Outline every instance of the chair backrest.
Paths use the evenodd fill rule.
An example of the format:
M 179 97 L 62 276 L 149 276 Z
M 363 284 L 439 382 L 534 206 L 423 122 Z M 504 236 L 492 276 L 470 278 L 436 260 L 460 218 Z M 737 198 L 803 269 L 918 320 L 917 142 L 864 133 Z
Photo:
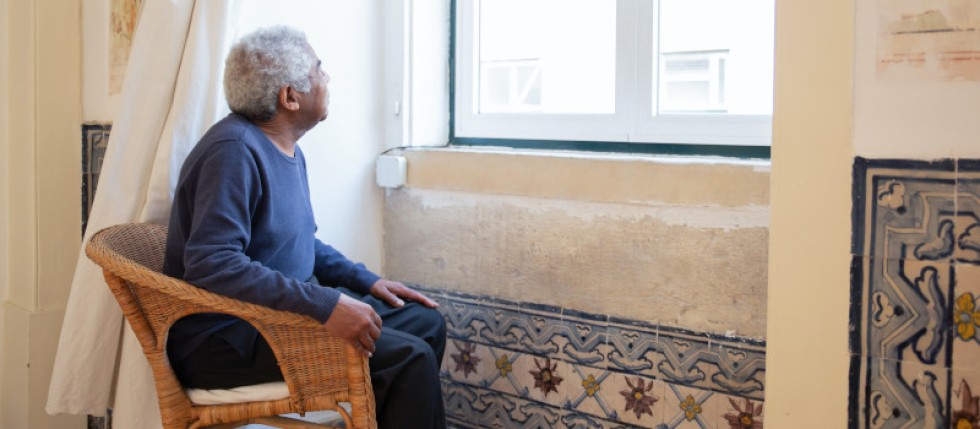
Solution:
M 86 254 L 102 268 L 108 285 L 140 343 L 153 372 L 163 421 L 165 427 L 186 427 L 189 420 L 191 404 L 170 365 L 166 352 L 166 335 L 175 316 L 160 307 L 168 298 L 154 288 L 145 286 L 169 279 L 161 273 L 163 265 L 167 231 L 167 226 L 143 223 L 117 225 L 102 230 L 93 235 L 86 246 Z
M 119 257 L 141 265 L 147 269 L 157 272 L 162 272 L 167 234 L 167 227 L 163 225 L 144 223 L 135 223 L 119 225 L 105 229 L 97 233 L 97 237 L 92 237 L 92 243 L 114 253 Z
M 144 348 L 148 347 L 155 348 L 157 337 L 163 329 L 151 314 L 154 309 L 144 308 L 143 301 L 147 299 L 146 294 L 151 290 L 143 290 L 143 285 L 158 282 L 160 278 L 167 278 L 161 274 L 163 265 L 167 231 L 167 226 L 144 223 L 133 223 L 113 226 L 102 230 L 93 235 L 86 246 L 86 254 L 102 268 L 108 284 L 133 329 L 139 334 L 141 329 L 149 330 L 154 344 L 143 344 Z

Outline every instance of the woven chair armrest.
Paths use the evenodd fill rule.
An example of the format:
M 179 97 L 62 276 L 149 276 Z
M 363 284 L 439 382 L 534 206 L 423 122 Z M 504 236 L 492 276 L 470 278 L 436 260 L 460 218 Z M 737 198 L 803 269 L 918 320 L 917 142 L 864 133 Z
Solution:
M 364 358 L 340 338 L 328 333 L 321 324 L 311 317 L 286 311 L 277 310 L 212 293 L 182 281 L 152 271 L 157 280 L 146 287 L 153 288 L 169 301 L 174 316 L 201 313 L 218 313 L 227 314 L 240 318 L 255 327 L 265 339 L 275 354 L 285 381 L 294 399 L 316 397 L 326 394 L 336 395 L 348 391 L 348 376 L 353 366 L 367 368 Z M 165 324 L 171 325 L 180 317 L 174 317 Z
M 360 354 L 341 339 L 326 332 L 322 324 L 310 317 L 286 311 L 277 310 L 216 294 L 118 257 L 106 254 L 111 251 L 89 247 L 87 253 L 108 272 L 124 280 L 135 289 L 146 319 L 150 321 L 157 349 L 165 351 L 167 335 L 174 322 L 189 315 L 203 313 L 215 313 L 228 314 L 242 319 L 256 328 L 267 341 L 277 357 L 285 380 L 292 394 L 299 385 L 317 392 L 306 392 L 305 397 L 324 392 L 334 392 L 345 389 L 349 366 L 366 366 Z M 337 365 L 344 361 L 348 365 Z
M 210 292 L 177 279 L 154 272 L 148 273 L 156 279 L 141 286 L 152 289 L 171 307 L 167 321 L 162 324 L 169 326 L 178 319 L 187 315 L 202 313 L 216 313 L 227 314 L 240 318 L 255 327 L 269 344 L 276 356 L 291 392 L 293 386 L 311 386 L 330 389 L 347 376 L 345 367 L 336 363 L 348 360 L 347 343 L 337 337 L 327 333 L 322 324 L 308 316 L 249 303 Z M 158 333 L 158 338 L 166 338 L 162 333 Z
M 186 304 L 188 309 L 193 308 L 192 312 L 186 314 L 207 313 L 219 313 L 232 315 L 247 321 L 257 328 L 261 326 L 286 326 L 311 330 L 322 329 L 322 324 L 311 317 L 287 311 L 277 310 L 264 306 L 243 301 L 230 297 L 211 292 L 175 278 L 151 271 L 149 273 L 155 281 L 140 285 L 141 287 L 150 288 L 179 302 Z

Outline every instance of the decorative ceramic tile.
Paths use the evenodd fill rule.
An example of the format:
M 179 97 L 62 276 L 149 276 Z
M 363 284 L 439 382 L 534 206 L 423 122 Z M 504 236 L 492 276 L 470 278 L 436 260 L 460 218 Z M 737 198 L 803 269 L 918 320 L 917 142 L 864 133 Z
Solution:
M 660 357 L 656 354 L 659 350 L 657 334 L 657 326 L 642 322 L 611 318 L 608 329 L 608 342 L 611 349 L 609 353 L 609 368 L 626 372 L 654 377 L 659 377 L 659 371 L 657 365 Z
M 711 377 L 713 387 L 730 395 L 755 399 L 760 401 L 764 399 L 765 373 L 765 347 L 757 342 L 743 343 L 736 346 L 726 342 L 713 342 L 711 350 L 715 357 L 711 359 L 711 364 L 717 366 L 719 370 Z
M 718 404 L 715 392 L 703 390 L 670 384 L 666 384 L 664 399 L 666 413 L 663 427 L 670 429 L 713 429 L 718 427 Z
M 861 366 L 855 363 L 857 359 L 864 355 L 864 348 L 867 346 L 863 340 L 863 336 L 865 328 L 862 327 L 864 322 L 868 320 L 870 316 L 863 314 L 869 305 L 862 305 L 864 292 L 864 285 L 867 283 L 864 276 L 871 269 L 870 258 L 856 255 L 852 255 L 851 259 L 850 274 L 850 293 L 849 330 L 848 349 L 852 356 L 852 367 L 857 367 Z M 857 370 L 852 368 L 853 371 Z
M 957 161 L 957 172 L 956 176 L 957 184 L 957 208 L 966 212 L 975 213 L 980 205 L 980 159 L 961 159 Z M 977 253 L 972 256 L 980 256 Z
M 948 343 L 948 333 L 943 327 L 947 325 L 949 310 L 948 300 L 952 281 L 952 266 L 946 262 L 923 261 L 912 259 L 887 259 L 869 258 L 868 263 L 868 278 L 867 302 L 862 332 L 864 338 L 860 352 L 871 357 L 898 360 L 906 360 L 928 364 L 947 365 Z
M 522 368 L 525 361 L 533 360 L 532 356 L 501 349 L 486 347 L 487 355 L 486 355 L 488 374 L 481 381 L 478 386 L 496 391 L 521 397 L 527 397 L 530 391 L 529 385 L 533 386 L 531 373 L 522 373 L 515 371 L 515 367 Z
M 764 387 L 765 351 L 763 343 L 746 339 L 739 339 L 720 337 L 676 329 L 661 328 L 659 332 L 659 353 L 662 358 L 657 365 L 660 376 L 665 382 L 687 386 L 694 386 L 757 399 L 763 399 Z
M 658 351 L 662 357 L 657 366 L 661 377 L 665 382 L 688 386 L 705 386 L 710 384 L 711 378 L 715 374 L 717 367 L 707 367 L 701 365 L 705 360 L 717 357 L 710 351 L 710 341 L 706 335 L 688 334 L 661 335 L 659 343 L 660 347 Z
M 869 405 L 867 419 L 868 427 L 894 428 L 917 427 L 948 427 L 947 423 L 946 407 L 950 375 L 949 369 L 941 366 L 916 364 L 908 361 L 899 361 L 872 358 L 869 367 Z
M 858 158 L 855 163 L 854 197 L 851 330 L 852 369 L 851 374 L 851 428 L 950 427 L 951 412 L 970 398 L 958 397 L 959 385 L 974 380 L 969 375 L 980 358 L 980 313 L 977 300 L 980 294 L 980 165 L 976 160 L 921 162 L 891 160 L 871 161 Z
M 87 416 L 87 429 L 109 429 L 112 427 L 111 420 L 111 409 L 107 409 L 107 415 L 102 417 L 98 417 L 90 415 Z
M 446 398 L 447 418 L 451 426 L 466 428 L 616 428 L 628 427 L 620 423 L 610 421 L 577 412 L 573 410 L 550 407 L 528 399 L 506 395 L 467 385 L 451 383 L 443 386 Z
M 521 423 L 530 420 L 527 415 L 519 415 L 518 404 L 519 399 L 492 392 L 488 392 L 466 385 L 451 383 L 443 389 L 448 420 L 451 425 L 462 427 L 486 427 L 513 428 L 520 427 Z M 551 423 L 557 421 L 557 413 L 552 413 Z M 543 427 L 551 427 L 550 423 Z
M 475 384 L 489 376 L 492 365 L 487 361 L 488 347 L 475 343 L 450 339 L 447 345 L 446 355 L 443 361 L 443 373 L 448 375 L 451 379 L 458 382 Z
M 980 281 L 980 265 L 962 262 L 954 265 L 955 280 L 951 308 L 952 315 L 949 328 L 951 334 L 952 355 L 951 366 L 955 369 L 959 368 L 976 371 L 980 369 L 980 325 Z M 980 391 L 980 383 L 975 390 Z
M 560 407 L 568 402 L 569 396 L 573 394 L 576 381 L 571 364 L 560 360 L 529 355 L 527 359 L 522 359 L 515 363 L 515 372 L 518 379 L 523 380 L 529 391 L 527 398 L 556 407 Z
M 108 142 L 112 124 L 84 124 L 82 128 L 82 215 L 82 229 L 83 235 L 87 224 L 88 216 L 93 202 L 104 157 Z
M 518 329 L 524 334 L 520 341 L 522 349 L 531 354 L 553 356 L 564 355 L 568 360 L 573 360 L 565 350 L 588 352 L 596 351 L 595 344 L 604 339 L 602 329 L 592 329 L 593 341 L 580 341 L 570 344 L 573 348 L 576 344 L 591 345 L 588 349 L 584 348 L 570 349 L 564 346 L 569 345 L 570 339 L 578 340 L 579 336 L 573 325 L 561 321 L 561 309 L 551 307 L 521 303 L 522 322 Z M 589 357 L 592 362 L 602 361 L 602 356 L 593 353 Z
M 891 236 L 889 242 L 885 243 L 885 228 L 891 230 L 913 228 L 912 233 L 922 234 L 924 230 L 935 231 L 936 213 L 953 211 L 955 207 L 955 163 L 950 160 L 923 162 L 896 160 L 868 160 L 856 158 L 854 168 L 854 212 L 852 242 L 852 253 L 856 255 L 903 259 L 893 246 L 901 243 L 902 235 Z M 923 241 L 912 237 L 919 244 Z
M 980 367 L 973 370 L 962 370 L 954 368 L 952 372 L 950 406 L 950 428 L 973 428 L 980 424 L 980 380 Z
M 522 323 L 523 319 L 516 305 L 494 305 L 484 301 L 468 299 L 464 297 L 448 297 L 447 302 L 448 335 L 453 338 L 457 338 L 483 342 L 494 346 L 518 348 L 521 332 L 511 332 L 511 328 Z
M 762 429 L 764 426 L 764 405 L 762 401 L 755 401 L 745 398 L 726 396 L 719 403 L 719 413 L 720 419 L 718 424 L 719 428 L 730 429 Z
M 599 367 L 609 367 L 608 357 L 611 347 L 608 343 L 608 316 L 598 315 L 563 308 L 562 316 L 563 335 L 552 340 L 560 344 L 560 349 L 556 356 L 569 361 Z
M 606 394 L 612 392 L 613 378 L 613 373 L 592 367 L 572 365 L 573 373 L 569 385 L 569 395 L 564 405 L 565 408 L 574 409 L 591 415 L 604 417 L 611 420 L 618 420 L 615 404 L 622 398 L 611 397 Z
M 629 424 L 644 427 L 655 427 L 663 423 L 665 414 L 665 384 L 661 381 L 646 377 L 619 373 L 613 373 L 604 382 L 599 395 L 616 410 L 613 419 Z
M 462 427 L 670 427 L 717 427 L 722 418 L 715 393 L 756 403 L 762 399 L 764 390 L 765 343 L 749 339 L 720 336 L 674 328 L 661 327 L 647 322 L 614 318 L 532 303 L 519 303 L 465 294 L 419 288 L 427 294 L 445 297 L 445 304 L 439 308 L 446 317 L 450 339 L 441 372 L 447 391 L 447 403 L 453 424 Z M 696 403 L 687 404 L 697 416 L 672 422 L 686 396 L 677 399 L 673 392 L 688 392 Z

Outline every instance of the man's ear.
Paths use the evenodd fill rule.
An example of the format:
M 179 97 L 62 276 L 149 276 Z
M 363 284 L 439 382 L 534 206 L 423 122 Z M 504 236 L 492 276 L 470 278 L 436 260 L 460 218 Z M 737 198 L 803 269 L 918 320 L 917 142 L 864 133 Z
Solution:
M 289 86 L 285 86 L 280 89 L 278 96 L 278 101 L 283 108 L 290 111 L 295 111 L 299 109 L 299 94 L 296 90 Z

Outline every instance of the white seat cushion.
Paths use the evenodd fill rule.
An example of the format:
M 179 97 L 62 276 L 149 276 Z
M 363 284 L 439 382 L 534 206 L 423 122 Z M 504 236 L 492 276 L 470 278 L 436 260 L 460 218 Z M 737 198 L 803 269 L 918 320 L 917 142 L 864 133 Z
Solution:
M 288 388 L 285 382 L 272 382 L 268 383 L 238 387 L 229 389 L 186 389 L 185 391 L 191 402 L 197 405 L 213 405 L 276 400 L 286 398 L 289 396 Z

